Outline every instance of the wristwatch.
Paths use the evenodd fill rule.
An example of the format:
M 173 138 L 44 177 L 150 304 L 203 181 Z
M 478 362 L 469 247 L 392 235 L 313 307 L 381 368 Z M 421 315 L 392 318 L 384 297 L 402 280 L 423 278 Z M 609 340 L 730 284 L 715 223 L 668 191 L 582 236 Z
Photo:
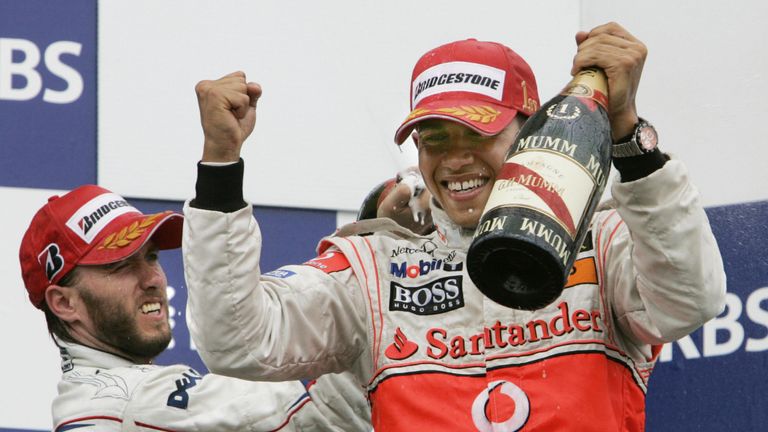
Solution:
M 658 142 L 658 136 L 654 127 L 644 119 L 640 118 L 634 129 L 634 132 L 626 138 L 612 146 L 612 158 L 621 158 L 638 156 L 650 153 L 656 149 Z

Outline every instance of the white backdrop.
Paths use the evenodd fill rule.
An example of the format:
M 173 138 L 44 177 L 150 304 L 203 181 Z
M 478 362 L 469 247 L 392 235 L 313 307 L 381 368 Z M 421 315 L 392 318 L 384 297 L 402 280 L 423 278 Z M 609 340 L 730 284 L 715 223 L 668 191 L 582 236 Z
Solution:
M 663 148 L 681 156 L 690 166 L 708 206 L 764 199 L 767 194 L 752 185 L 768 184 L 768 171 L 755 167 L 755 155 L 764 155 L 759 125 L 767 111 L 762 99 L 768 88 L 768 57 L 764 48 L 768 4 L 754 0 L 737 3 L 644 1 L 640 8 L 636 2 L 611 0 L 527 2 L 406 1 L 300 2 L 233 0 L 213 3 L 202 0 L 158 2 L 143 0 L 131 2 L 100 3 L 99 68 L 99 182 L 133 196 L 182 199 L 191 195 L 195 162 L 201 153 L 201 136 L 193 88 L 196 82 L 241 69 L 264 87 L 257 128 L 246 147 L 248 198 L 257 204 L 354 211 L 370 186 L 416 160 L 410 144 L 401 154 L 392 143 L 393 131 L 408 112 L 408 86 L 412 66 L 423 52 L 444 42 L 470 37 L 504 42 L 523 54 L 538 76 L 541 99 L 552 97 L 567 81 L 570 62 L 575 50 L 573 33 L 612 20 L 618 21 L 648 45 L 649 54 L 638 98 L 640 113 L 658 126 Z
M 440 44 L 469 37 L 506 43 L 526 58 L 538 76 L 541 97 L 551 97 L 568 81 L 571 59 L 576 48 L 572 38 L 578 27 L 578 1 L 525 2 L 408 1 L 302 2 L 235 0 L 212 2 L 202 0 L 166 1 L 141 0 L 130 2 L 102 2 L 99 7 L 99 180 L 105 186 L 132 196 L 182 199 L 190 196 L 194 182 L 194 166 L 202 151 L 202 138 L 193 85 L 201 79 L 214 79 L 238 69 L 263 86 L 263 98 L 259 101 L 257 128 L 245 147 L 247 198 L 256 204 L 355 211 L 371 186 L 396 173 L 401 166 L 416 162 L 412 145 L 406 145 L 402 155 L 393 143 L 394 130 L 410 111 L 408 106 L 411 69 L 421 54 Z
M 581 27 L 588 28 L 610 20 L 620 22 L 648 46 L 649 51 L 638 95 L 639 112 L 656 125 L 660 135 L 660 146 L 682 158 L 688 166 L 707 206 L 768 199 L 768 172 L 765 161 L 768 154 L 762 129 L 768 114 L 768 106 L 764 102 L 768 89 L 768 26 L 768 3 L 755 0 L 724 2 L 708 0 L 698 2 L 651 0 L 641 1 L 581 0 Z

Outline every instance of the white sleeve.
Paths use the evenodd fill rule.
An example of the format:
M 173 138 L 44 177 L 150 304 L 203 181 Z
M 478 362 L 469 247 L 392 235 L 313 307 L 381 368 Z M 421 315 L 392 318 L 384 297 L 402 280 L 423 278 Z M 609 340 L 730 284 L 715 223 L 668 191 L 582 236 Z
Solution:
M 611 193 L 618 204 L 618 210 L 601 212 L 595 219 L 595 244 L 606 290 L 605 294 L 612 309 L 613 317 L 622 332 L 637 342 L 648 344 L 659 344 L 677 339 L 690 333 L 721 312 L 724 306 L 726 281 L 722 259 L 706 215 L 699 201 L 698 191 L 689 181 L 687 170 L 681 162 L 671 159 L 661 169 L 642 179 L 625 183 L 614 183 Z
M 351 373 L 346 372 L 339 374 L 327 374 L 320 377 L 315 382 L 308 385 L 309 392 L 313 403 L 326 422 L 337 425 L 341 425 L 340 430 L 349 431 L 372 431 L 370 408 L 367 397 L 367 391 Z
M 126 407 L 123 418 L 124 426 L 135 425 L 137 430 L 155 429 L 160 430 L 207 431 L 301 431 L 310 425 L 318 430 L 344 430 L 346 419 L 330 416 L 320 411 L 303 384 L 297 381 L 283 382 L 254 382 L 212 374 L 201 376 L 191 369 L 181 365 L 156 368 L 138 385 Z
M 248 379 L 280 380 L 315 377 L 325 373 L 347 370 L 364 354 L 368 343 L 363 294 L 351 267 L 329 273 L 307 265 L 287 266 L 281 277 L 265 277 L 260 271 L 261 235 L 250 206 L 232 213 L 225 213 L 194 208 L 187 203 L 184 208 L 185 217 L 183 241 L 183 251 L 185 275 L 188 286 L 188 322 L 191 335 L 204 362 L 212 372 Z

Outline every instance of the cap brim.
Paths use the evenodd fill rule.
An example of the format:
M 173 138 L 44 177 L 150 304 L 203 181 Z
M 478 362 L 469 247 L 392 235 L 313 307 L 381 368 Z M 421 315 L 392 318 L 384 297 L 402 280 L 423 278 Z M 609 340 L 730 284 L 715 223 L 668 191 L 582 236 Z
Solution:
M 183 223 L 183 215 L 169 211 L 160 213 L 147 215 L 136 213 L 127 214 L 114 222 L 117 226 L 108 233 L 97 238 L 92 248 L 80 259 L 79 264 L 86 265 L 96 265 L 113 263 L 129 257 L 141 248 L 151 239 L 159 249 L 173 249 L 181 247 Z
M 481 134 L 489 136 L 498 134 L 511 123 L 518 111 L 514 109 L 487 102 L 480 103 L 476 100 L 457 100 L 438 100 L 433 102 L 422 104 L 412 111 L 398 129 L 395 135 L 395 142 L 399 145 L 404 142 L 419 122 L 429 119 L 442 119 L 457 122 L 466 126 Z

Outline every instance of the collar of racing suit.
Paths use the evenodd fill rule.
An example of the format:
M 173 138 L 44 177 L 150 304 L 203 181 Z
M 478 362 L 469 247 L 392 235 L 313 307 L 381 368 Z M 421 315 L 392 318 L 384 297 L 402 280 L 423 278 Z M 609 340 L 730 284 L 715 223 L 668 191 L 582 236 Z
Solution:
M 132 361 L 116 355 L 102 351 L 79 344 L 66 342 L 54 337 L 55 342 L 59 349 L 61 360 L 61 367 L 63 373 L 71 371 L 75 365 L 79 367 L 83 366 L 88 367 L 108 369 L 119 367 L 130 367 L 136 365 Z
M 474 235 L 475 229 L 463 228 L 452 221 L 444 210 L 438 206 L 433 197 L 430 202 L 430 206 L 432 214 L 433 223 L 435 224 L 438 237 L 449 247 L 465 249 L 469 247 Z

